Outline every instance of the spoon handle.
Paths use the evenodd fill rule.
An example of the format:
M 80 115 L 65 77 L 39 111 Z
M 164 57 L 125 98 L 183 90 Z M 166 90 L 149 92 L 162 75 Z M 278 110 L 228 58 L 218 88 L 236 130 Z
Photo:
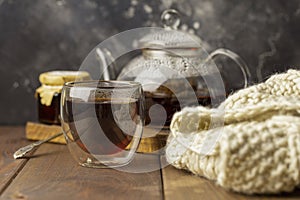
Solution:
M 33 143 L 26 146 L 22 147 L 16 151 L 13 155 L 14 159 L 23 158 L 26 154 L 34 149 L 38 146 L 53 139 L 62 135 L 63 133 L 61 132 L 59 133 L 58 133 L 44 140 L 41 140 Z

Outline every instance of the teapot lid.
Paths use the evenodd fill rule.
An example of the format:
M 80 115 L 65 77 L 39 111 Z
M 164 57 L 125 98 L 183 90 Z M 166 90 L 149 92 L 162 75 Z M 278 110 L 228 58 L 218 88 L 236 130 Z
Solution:
M 194 49 L 198 49 L 201 44 L 201 39 L 195 35 L 183 31 L 179 31 L 178 28 L 180 24 L 180 15 L 177 10 L 172 9 L 168 9 L 163 12 L 161 16 L 161 20 L 163 24 L 164 28 L 163 30 L 154 32 L 143 37 L 139 40 L 139 44 L 141 48 L 148 49 Z

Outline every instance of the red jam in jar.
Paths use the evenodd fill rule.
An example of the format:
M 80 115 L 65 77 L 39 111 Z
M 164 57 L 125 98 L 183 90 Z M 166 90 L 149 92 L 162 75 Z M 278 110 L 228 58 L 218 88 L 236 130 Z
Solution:
M 90 76 L 88 72 L 80 71 L 51 71 L 40 74 L 39 78 L 41 85 L 36 91 L 36 94 L 38 106 L 38 116 L 39 122 L 47 124 L 55 124 L 60 125 L 60 107 L 61 91 L 64 83 L 73 81 L 77 81 L 90 80 Z

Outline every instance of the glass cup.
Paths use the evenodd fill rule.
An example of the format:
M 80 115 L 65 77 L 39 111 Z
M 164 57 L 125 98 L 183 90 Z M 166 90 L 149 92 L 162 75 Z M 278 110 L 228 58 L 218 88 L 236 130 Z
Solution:
M 127 81 L 84 81 L 80 82 L 70 82 L 65 84 L 62 91 L 61 102 L 61 121 L 62 127 L 67 143 L 68 148 L 75 159 L 83 166 L 97 168 L 118 167 L 126 165 L 132 160 L 137 149 L 142 135 L 144 123 L 144 97 L 142 87 L 140 83 Z

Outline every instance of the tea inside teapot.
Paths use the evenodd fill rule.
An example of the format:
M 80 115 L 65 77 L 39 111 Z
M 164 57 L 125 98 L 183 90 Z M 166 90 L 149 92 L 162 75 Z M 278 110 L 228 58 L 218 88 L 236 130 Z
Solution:
M 162 125 L 161 122 L 164 121 L 164 126 L 169 126 L 171 122 L 172 117 L 175 112 L 180 111 L 183 107 L 188 106 L 193 106 L 197 105 L 210 106 L 211 100 L 208 90 L 204 88 L 197 88 L 197 82 L 196 84 L 197 77 L 188 77 L 187 80 L 195 90 L 196 96 L 197 101 L 193 101 L 191 96 L 189 92 L 185 92 L 185 88 L 186 80 L 180 79 L 176 79 L 168 80 L 157 88 L 155 91 L 144 91 L 145 96 L 146 108 L 146 122 L 145 120 L 146 125 L 150 124 L 155 125 Z M 162 106 L 166 113 L 166 115 L 162 114 L 162 112 L 157 111 L 157 109 L 151 112 L 151 108 L 157 104 Z M 169 88 L 176 88 L 181 91 L 175 95 L 173 91 Z
M 150 57 L 140 56 L 132 60 L 127 67 L 122 70 L 118 77 L 119 80 L 123 80 L 140 82 L 143 86 L 145 97 L 146 125 L 149 125 L 157 127 L 167 127 L 170 125 L 173 114 L 178 111 L 187 106 L 195 106 L 200 105 L 207 106 L 211 106 L 212 89 L 214 93 L 215 104 L 218 97 L 218 102 L 223 101 L 222 95 L 224 96 L 223 85 L 220 86 L 208 87 L 207 79 L 213 81 L 214 77 L 218 72 L 212 67 L 207 69 L 208 66 L 200 66 L 202 61 L 197 58 L 193 58 L 195 64 L 193 64 L 206 70 L 199 70 L 190 63 L 191 60 L 186 60 L 179 56 L 173 57 L 168 56 L 160 57 Z

